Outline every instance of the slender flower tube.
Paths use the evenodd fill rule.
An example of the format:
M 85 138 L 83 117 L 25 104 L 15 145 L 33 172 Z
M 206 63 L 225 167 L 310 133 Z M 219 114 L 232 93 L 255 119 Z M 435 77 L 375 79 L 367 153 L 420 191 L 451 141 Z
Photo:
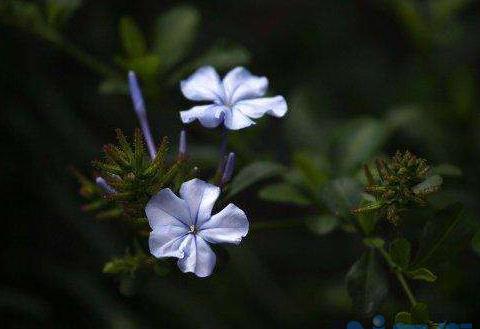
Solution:
M 149 239 L 150 252 L 157 258 L 172 257 L 178 258 L 178 266 L 182 272 L 192 272 L 199 277 L 209 276 L 213 271 L 216 261 L 216 256 L 208 244 L 226 243 L 239 244 L 249 231 L 249 223 L 244 211 L 232 204 L 227 205 L 224 209 L 214 215 L 211 214 L 214 205 L 220 193 L 220 188 L 198 179 L 193 179 L 182 184 L 178 197 L 169 189 L 163 189 L 156 195 L 151 198 L 145 209 L 146 215 L 152 230 Z
M 110 194 L 116 193 L 116 190 L 108 184 L 104 178 L 100 177 L 96 177 L 96 182 L 97 186 L 104 190 L 106 192 Z
M 195 106 L 189 110 L 180 112 L 180 116 L 183 123 L 188 124 L 198 119 L 205 128 L 214 128 L 222 124 L 229 130 L 236 130 L 245 128 L 256 123 L 251 119 L 257 119 L 267 114 L 277 117 L 283 117 L 287 111 L 287 105 L 284 96 L 264 97 L 268 86 L 268 78 L 253 75 L 243 67 L 237 67 L 233 69 L 221 80 L 214 68 L 210 66 L 205 66 L 200 68 L 189 77 L 181 82 L 181 90 L 184 96 L 193 101 L 204 101 L 211 102 L 211 104 Z
M 186 156 L 187 152 L 187 140 L 186 131 L 184 130 L 183 129 L 180 133 L 179 143 L 178 150 L 178 156 L 179 158 L 183 158 Z
M 148 121 L 143 98 L 136 76 L 133 71 L 129 71 L 128 76 L 130 93 L 134 107 L 134 109 L 137 115 L 145 140 L 150 156 L 153 159 L 156 155 L 156 148 L 153 140 Z
M 235 153 L 231 152 L 228 156 L 224 169 L 220 184 L 220 186 L 223 186 L 228 183 L 231 179 L 232 178 L 235 165 L 235 159 L 236 161 Z

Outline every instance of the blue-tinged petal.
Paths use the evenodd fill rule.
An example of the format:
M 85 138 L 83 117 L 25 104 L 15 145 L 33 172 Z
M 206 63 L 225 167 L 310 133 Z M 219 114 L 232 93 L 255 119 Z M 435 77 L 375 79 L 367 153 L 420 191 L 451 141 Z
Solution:
M 209 105 L 205 105 L 192 107 L 190 110 L 180 112 L 180 116 L 183 123 L 187 124 L 192 122 L 198 119 L 203 126 L 207 128 L 215 128 L 220 125 L 223 121 L 225 116 L 226 108 L 220 105 L 211 104 Z
M 268 87 L 268 79 L 265 77 L 254 76 L 249 71 L 242 67 L 236 67 L 226 74 L 222 82 L 225 92 L 225 99 L 227 104 L 233 104 L 239 100 L 260 97 L 264 95 Z
M 188 272 L 192 272 L 199 277 L 207 277 L 212 273 L 216 263 L 216 256 L 207 243 L 199 236 L 189 235 L 183 248 L 184 252 L 184 257 L 178 260 L 177 264 L 181 271 L 185 273 Z
M 247 235 L 249 228 L 249 222 L 244 212 L 239 208 L 233 204 L 230 204 L 217 214 L 213 216 L 199 228 L 198 236 L 200 236 L 210 243 L 232 243 L 236 244 L 240 243 L 241 239 Z
M 194 101 L 213 101 L 220 102 L 224 95 L 223 87 L 217 73 L 213 67 L 208 66 L 204 66 L 195 71 L 190 77 L 185 80 L 181 81 L 181 90 L 185 97 Z
M 187 227 L 194 223 L 192 221 L 187 203 L 183 200 L 177 197 L 169 188 L 163 189 L 156 195 L 152 197 L 146 205 L 145 212 L 151 228 L 155 230 L 163 226 L 172 226 Z
M 274 97 L 270 97 L 244 100 L 237 102 L 234 106 L 234 110 L 238 110 L 247 116 L 251 118 L 261 118 L 264 114 L 268 114 L 277 117 L 281 117 L 285 115 L 287 111 L 287 104 L 283 96 L 276 96 Z
M 247 116 L 240 111 L 234 108 L 231 110 L 227 111 L 225 117 L 224 121 L 225 127 L 231 130 L 237 130 L 242 129 L 255 124 L 255 122 L 253 121 Z
M 149 242 L 149 246 L 151 254 L 158 258 L 169 257 L 175 257 L 180 258 L 184 256 L 183 252 L 180 248 L 183 241 L 187 236 L 189 232 L 186 226 L 173 226 L 167 225 L 169 226 L 162 226 L 158 227 L 150 233 Z
M 185 200 L 190 210 L 191 218 L 194 220 L 194 224 L 198 227 L 210 218 L 212 209 L 220 193 L 220 188 L 199 179 L 193 179 L 184 183 L 183 183 L 180 189 L 180 195 L 183 200 Z

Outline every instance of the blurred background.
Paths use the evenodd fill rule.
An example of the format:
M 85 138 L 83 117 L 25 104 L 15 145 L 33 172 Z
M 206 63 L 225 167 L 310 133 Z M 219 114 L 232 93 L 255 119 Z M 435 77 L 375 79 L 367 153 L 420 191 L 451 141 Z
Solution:
M 442 197 L 462 201 L 475 217 L 479 215 L 480 161 L 479 71 L 480 63 L 480 2 L 471 0 L 239 1 L 30 1 L 0 0 L 0 121 L 2 232 L 0 283 L 1 328 L 344 328 L 347 321 L 355 318 L 344 284 L 344 275 L 361 252 L 358 238 L 331 225 L 304 225 L 304 219 L 317 216 L 319 212 L 300 199 L 276 200 L 261 181 L 236 194 L 233 201 L 247 211 L 251 222 L 257 224 L 240 247 L 226 247 L 226 264 L 218 267 L 212 277 L 200 280 L 175 270 L 162 277 L 140 274 L 134 282 L 119 282 L 101 272 L 104 262 L 125 252 L 125 232 L 112 222 L 95 220 L 92 215 L 81 211 L 82 199 L 78 194 L 78 185 L 69 168 L 74 167 L 86 174 L 91 174 L 90 161 L 100 156 L 103 145 L 113 141 L 115 127 L 131 135 L 137 124 L 126 89 L 126 71 L 132 67 L 140 75 L 154 137 L 169 136 L 174 150 L 181 125 L 177 112 L 192 105 L 180 95 L 178 83 L 200 65 L 211 64 L 223 74 L 236 65 L 245 65 L 255 74 L 269 77 L 271 94 L 285 95 L 290 111 L 283 120 L 264 116 L 255 127 L 231 134 L 229 148 L 239 154 L 239 168 L 259 159 L 275 163 L 292 172 L 311 169 L 313 177 L 357 177 L 361 165 L 377 156 L 391 155 L 398 149 L 412 151 L 447 172 Z M 439 270 L 441 279 L 432 286 L 413 286 L 419 296 L 431 302 L 434 317 L 473 322 L 480 305 L 480 262 L 474 248 L 468 248 L 452 261 L 457 271 Z M 206 131 L 195 123 L 188 127 L 191 156 L 205 176 L 216 169 L 220 131 Z M 395 285 L 381 312 L 388 316 L 406 305 Z M 269 185 L 283 180 L 277 177 L 268 177 Z M 270 226 L 273 220 L 284 224 Z

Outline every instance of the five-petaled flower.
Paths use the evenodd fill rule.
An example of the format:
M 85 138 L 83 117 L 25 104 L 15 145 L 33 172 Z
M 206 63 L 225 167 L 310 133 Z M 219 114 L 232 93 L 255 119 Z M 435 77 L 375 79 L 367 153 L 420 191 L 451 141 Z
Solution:
M 283 96 L 264 97 L 268 86 L 268 78 L 253 75 L 243 67 L 237 67 L 228 72 L 221 82 L 216 70 L 208 65 L 200 68 L 188 78 L 181 82 L 181 90 L 185 97 L 194 101 L 208 101 L 212 104 L 196 106 L 189 110 L 179 112 L 183 123 L 190 123 L 198 118 L 203 127 L 214 128 L 223 123 L 229 130 L 238 130 L 256 123 L 252 119 L 261 118 L 265 113 L 277 117 L 283 117 L 287 111 L 287 104 Z
M 212 208 L 220 193 L 220 188 L 198 179 L 193 179 L 182 184 L 178 198 L 170 189 L 163 189 L 148 202 L 145 211 L 152 230 L 149 239 L 150 252 L 157 258 L 170 257 L 179 258 L 177 263 L 182 272 L 192 272 L 201 277 L 209 276 L 212 272 L 216 262 L 216 257 L 208 243 L 230 243 L 239 244 L 241 240 L 248 232 L 249 224 L 245 213 L 235 205 L 230 204 L 218 213 L 212 216 Z

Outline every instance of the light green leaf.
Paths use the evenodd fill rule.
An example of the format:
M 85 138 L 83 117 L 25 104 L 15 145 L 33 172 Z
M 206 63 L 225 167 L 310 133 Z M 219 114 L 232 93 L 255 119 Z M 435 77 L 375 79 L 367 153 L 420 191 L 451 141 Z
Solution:
M 441 164 L 432 168 L 432 174 L 443 176 L 448 177 L 446 176 L 454 177 L 458 177 L 462 176 L 462 171 L 459 167 L 449 164 Z
M 147 54 L 147 55 L 129 59 L 122 63 L 125 68 L 129 70 L 132 70 L 136 72 L 138 76 L 145 78 L 146 77 L 150 77 L 154 78 L 157 74 L 159 70 L 161 64 L 161 60 L 159 56 L 155 54 Z
M 430 319 L 428 307 L 425 303 L 419 302 L 413 306 L 411 310 L 412 320 L 413 323 L 424 324 L 425 324 L 429 323 Z
M 387 138 L 387 130 L 384 123 L 382 121 L 374 119 L 364 119 L 353 122 L 346 127 L 344 136 L 342 136 L 342 141 L 339 147 L 341 167 L 344 173 L 350 173 L 358 169 L 362 165 L 368 162 L 369 160 L 380 152 Z
M 195 40 L 200 20 L 200 14 L 196 8 L 187 5 L 183 5 L 174 8 L 163 14 L 157 19 L 155 35 L 154 51 L 160 56 L 163 68 L 169 68 L 183 59 L 188 54 Z
M 390 256 L 393 262 L 398 265 L 401 269 L 405 269 L 409 266 L 411 255 L 411 246 L 409 241 L 403 238 L 395 239 L 391 244 L 390 249 Z
M 396 314 L 394 321 L 395 324 L 401 323 L 404 324 L 411 324 L 412 322 L 412 315 L 408 312 L 403 311 Z
M 365 238 L 364 240 L 363 238 L 363 243 L 368 246 L 374 248 L 381 248 L 385 245 L 385 241 L 383 239 L 379 238 Z
M 121 36 L 122 45 L 127 55 L 131 58 L 140 57 L 146 54 L 146 42 L 142 32 L 134 21 L 131 17 L 122 17 L 120 21 L 119 30 L 120 38 Z
M 419 269 L 412 270 L 407 272 L 407 273 L 412 279 L 417 280 L 421 280 L 429 282 L 434 282 L 438 277 L 429 270 L 425 268 L 417 268 Z
M 352 299 L 352 303 L 355 310 L 360 313 L 367 316 L 371 315 L 376 311 L 388 292 L 388 284 L 385 272 L 380 264 L 378 263 L 374 249 L 370 249 L 364 253 L 358 261 L 354 263 L 346 277 L 347 289 L 349 294 Z
M 328 215 L 320 215 L 322 216 L 317 216 L 307 219 L 306 223 L 308 228 L 312 230 L 315 233 L 320 235 L 324 235 L 329 233 L 339 226 L 340 222 L 336 217 Z
M 259 197 L 264 200 L 273 202 L 294 204 L 300 206 L 307 206 L 311 204 L 310 200 L 307 198 L 299 191 L 293 186 L 286 183 L 279 183 L 277 184 L 269 185 L 260 190 Z
M 243 168 L 234 178 L 230 185 L 230 190 L 226 198 L 230 198 L 247 188 L 260 181 L 274 176 L 279 174 L 284 171 L 284 167 L 276 163 L 264 161 L 258 161 L 260 162 L 255 162 Z

